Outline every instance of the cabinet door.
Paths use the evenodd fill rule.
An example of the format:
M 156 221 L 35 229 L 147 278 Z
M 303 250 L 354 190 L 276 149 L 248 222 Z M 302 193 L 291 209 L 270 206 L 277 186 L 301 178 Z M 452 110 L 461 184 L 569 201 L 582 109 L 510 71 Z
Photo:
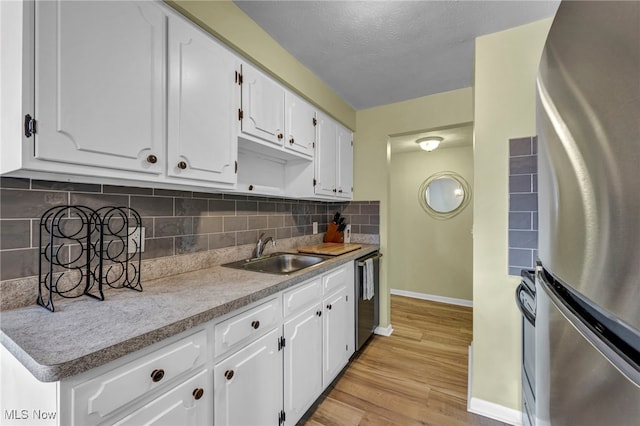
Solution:
M 164 118 L 165 54 L 165 15 L 159 7 L 151 2 L 125 1 L 36 1 L 36 26 L 35 117 L 38 123 L 35 139 L 35 155 L 38 159 L 159 174 L 163 171 Z
M 262 426 L 267 425 L 277 425 L 283 404 L 282 379 L 282 354 L 278 347 L 278 340 L 280 336 L 280 329 L 276 329 L 239 351 L 214 367 L 214 408 L 215 424 L 222 425 Z
M 347 129 L 339 125 L 337 127 L 337 141 L 339 164 L 337 172 L 338 175 L 337 192 L 338 197 L 343 198 L 351 199 L 353 190 L 353 154 L 352 133 Z
M 353 298 L 348 296 L 349 292 L 347 285 L 339 288 L 336 292 L 324 299 L 323 320 L 323 387 L 326 388 L 347 363 L 350 355 L 353 351 L 353 337 L 351 337 L 354 332 L 352 309 L 349 309 L 349 303 L 353 303 Z
M 237 156 L 237 143 L 234 133 L 239 98 L 234 74 L 239 69 L 235 57 L 207 34 L 180 18 L 171 16 L 169 20 L 168 35 L 169 67 L 168 136 L 168 175 L 178 177 L 225 183 L 236 183 L 235 163 Z
M 184 426 L 213 424 L 212 409 L 212 398 L 213 390 L 210 384 L 210 374 L 208 370 L 204 370 L 197 375 L 172 389 L 116 423 L 115 426 L 123 426 L 128 425 L 133 426 L 150 425 L 159 426 L 163 425 L 170 426 L 180 425 Z
M 317 117 L 317 130 L 316 153 L 315 157 L 316 177 L 315 194 L 322 195 L 334 196 L 337 192 L 336 185 L 336 170 L 337 154 L 336 145 L 337 123 L 326 115 L 318 112 Z
M 316 128 L 315 108 L 310 104 L 298 96 L 290 92 L 286 92 L 285 98 L 286 116 L 286 132 L 284 144 L 288 149 L 312 157 L 314 153 L 314 145 L 316 137 L 315 127 Z
M 285 323 L 284 328 L 284 335 L 286 342 L 284 354 L 284 408 L 287 424 L 295 424 L 322 392 L 322 305 L 317 303 Z
M 241 133 L 256 137 L 279 146 L 283 146 L 284 132 L 284 88 L 268 77 L 253 67 L 247 64 L 242 64 L 242 71 L 243 80 L 241 85 L 242 109 L 243 117 L 241 121 Z

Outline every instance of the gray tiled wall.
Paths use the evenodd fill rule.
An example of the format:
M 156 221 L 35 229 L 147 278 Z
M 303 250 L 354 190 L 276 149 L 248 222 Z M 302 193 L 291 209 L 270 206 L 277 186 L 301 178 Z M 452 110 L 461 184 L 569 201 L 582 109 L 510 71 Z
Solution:
M 509 244 L 508 267 L 509 275 L 520 275 L 520 269 L 534 267 L 537 256 L 538 221 L 537 182 L 537 138 L 533 137 L 510 139 L 509 176 Z
M 70 204 L 97 208 L 105 206 L 122 206 L 134 208 L 140 213 L 146 234 L 144 259 L 163 257 L 254 243 L 261 232 L 281 239 L 312 234 L 312 222 L 319 222 L 319 232 L 324 232 L 335 211 L 340 211 L 347 217 L 346 222 L 352 224 L 352 234 L 379 234 L 379 201 L 365 201 L 337 203 L 195 192 L 92 184 L 70 183 L 11 178 L 0 178 L 0 281 L 37 275 L 39 218 L 51 206 Z

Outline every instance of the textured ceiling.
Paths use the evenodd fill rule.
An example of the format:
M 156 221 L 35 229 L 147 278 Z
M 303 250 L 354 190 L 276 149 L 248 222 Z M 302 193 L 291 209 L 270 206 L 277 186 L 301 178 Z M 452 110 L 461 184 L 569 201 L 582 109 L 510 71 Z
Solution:
M 475 37 L 553 16 L 557 8 L 559 1 L 342 1 L 251 1 L 235 0 L 236 4 L 288 51 L 342 97 L 348 103 L 357 110 L 471 86 L 472 82 Z

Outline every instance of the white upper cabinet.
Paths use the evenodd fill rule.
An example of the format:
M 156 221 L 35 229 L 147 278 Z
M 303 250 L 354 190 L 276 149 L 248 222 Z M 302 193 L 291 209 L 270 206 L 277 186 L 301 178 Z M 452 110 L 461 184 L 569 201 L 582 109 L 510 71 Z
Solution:
M 315 186 L 315 194 L 337 198 L 352 199 L 353 193 L 353 152 L 352 133 L 334 120 L 322 113 L 318 113 L 318 119 L 315 172 L 316 179 Z
M 237 140 L 235 132 L 237 116 L 238 94 L 235 84 L 235 75 L 239 65 L 236 57 L 198 28 L 178 17 L 170 16 L 168 30 L 169 73 L 168 130 L 168 157 L 167 172 L 169 176 L 225 183 L 236 183 Z
M 316 172 L 315 191 L 316 195 L 334 196 L 337 191 L 336 185 L 337 173 L 337 147 L 336 143 L 337 127 L 337 123 L 329 117 L 322 113 L 318 113 L 317 140 L 316 149 L 315 166 Z
M 337 145 L 338 162 L 337 179 L 337 196 L 341 198 L 351 199 L 353 195 L 353 139 L 352 132 L 339 124 L 337 127 L 337 137 L 336 141 Z
M 165 15 L 160 7 L 150 2 L 107 2 L 43 1 L 36 3 L 35 117 L 37 121 L 37 132 L 35 136 L 35 155 L 36 159 L 157 174 L 163 173 L 165 71 Z
M 284 132 L 284 113 L 285 91 L 283 87 L 252 66 L 245 63 L 242 66 L 242 96 L 241 129 L 243 134 L 253 136 L 277 146 L 283 146 Z
M 214 37 L 160 1 L 66 1 L 62 0 L 1 2 L 4 25 L 0 29 L 1 40 L 2 110 L 0 174 L 9 176 L 119 185 L 145 185 L 160 188 L 188 188 L 328 200 L 352 199 L 352 160 L 351 133 L 310 103 L 236 54 Z
M 241 87 L 242 108 L 239 114 L 241 122 L 241 135 L 246 136 L 254 142 L 267 145 L 275 149 L 270 155 L 288 160 L 307 157 L 313 159 L 314 151 L 314 143 L 316 139 L 315 124 L 315 108 L 309 103 L 297 95 L 287 90 L 277 82 L 249 64 L 242 64 Z M 289 153 L 295 153 L 294 157 Z
M 285 97 L 286 117 L 285 115 L 286 122 L 285 147 L 304 155 L 313 157 L 316 137 L 316 115 L 315 108 L 310 104 L 291 92 L 287 91 Z

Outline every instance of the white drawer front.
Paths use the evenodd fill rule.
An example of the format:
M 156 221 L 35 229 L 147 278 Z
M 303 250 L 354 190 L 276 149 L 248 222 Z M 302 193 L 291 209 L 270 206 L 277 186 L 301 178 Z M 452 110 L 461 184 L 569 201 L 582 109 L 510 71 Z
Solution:
M 215 335 L 214 356 L 217 357 L 223 354 L 230 349 L 241 342 L 246 344 L 278 324 L 281 319 L 281 312 L 280 297 L 278 297 L 228 319 L 220 323 L 215 326 Z
M 286 317 L 297 310 L 310 304 L 316 303 L 322 298 L 322 281 L 320 277 L 318 278 L 306 283 L 301 284 L 295 288 L 284 293 L 283 299 L 284 309 L 284 316 Z
M 212 424 L 213 418 L 211 410 L 212 406 L 213 391 L 212 380 L 206 369 L 195 376 L 137 410 L 115 424 L 115 426 L 166 425 L 179 425 L 183 426 Z
M 354 275 L 354 266 L 353 262 L 350 262 L 328 273 L 323 276 L 323 290 L 325 296 L 331 293 L 335 289 L 342 285 L 348 284 L 349 285 L 353 285 Z
M 154 390 L 182 374 L 204 364 L 206 359 L 207 345 L 206 332 L 203 330 L 143 357 L 72 388 L 73 412 L 74 424 L 81 425 L 90 425 L 99 423 L 106 417 L 121 407 Z

